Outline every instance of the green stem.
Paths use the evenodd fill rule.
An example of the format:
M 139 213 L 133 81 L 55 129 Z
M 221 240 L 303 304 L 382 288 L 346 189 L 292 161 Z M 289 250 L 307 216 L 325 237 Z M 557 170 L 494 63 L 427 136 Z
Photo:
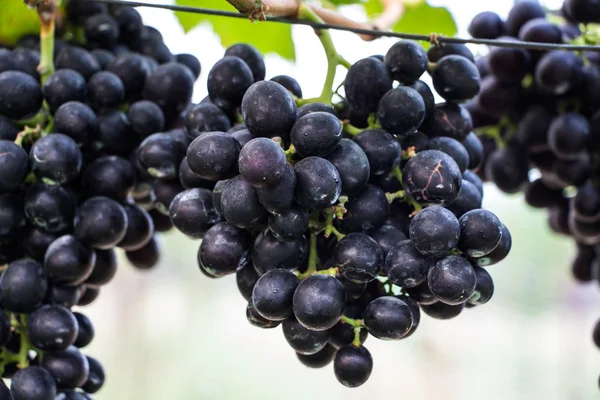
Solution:
M 331 236 L 331 234 L 335 235 L 338 240 L 341 240 L 345 235 L 339 232 L 333 225 L 333 221 L 334 213 L 332 212 L 328 212 L 326 218 L 325 228 L 324 235 L 327 238 Z
M 364 320 L 350 318 L 344 315 L 342 315 L 341 319 L 342 323 L 348 324 L 352 326 L 354 331 L 355 336 L 353 342 L 353 346 L 357 347 L 361 346 L 360 335 L 361 330 L 364 329 L 365 325 L 364 324 Z
M 24 314 L 20 316 L 20 329 L 21 347 L 19 353 L 19 368 L 26 368 L 29 364 L 28 356 L 28 352 L 31 348 L 31 344 L 29 341 L 27 334 L 27 315 Z
M 401 166 L 396 166 L 392 171 L 391 173 L 395 176 L 399 183 L 400 182 L 401 184 L 403 178 L 402 171 L 400 167 Z
M 42 86 L 44 85 L 46 81 L 55 71 L 54 60 L 54 49 L 55 25 L 54 16 L 46 23 L 42 23 L 42 27 L 40 33 L 40 63 L 38 67 L 38 70 L 40 74 Z
M 325 270 L 315 271 L 314 274 L 328 275 L 331 276 L 335 277 L 338 273 L 339 271 L 337 267 L 333 267 Z
M 286 158 L 288 162 L 292 160 L 293 157 L 296 152 L 295 148 L 293 145 L 289 145 L 291 146 L 286 150 L 284 152 L 286 156 Z
M 302 280 L 316 273 L 317 271 L 317 262 L 318 258 L 317 251 L 317 234 L 311 232 L 309 242 L 309 249 L 308 268 L 304 273 L 298 274 L 298 278 Z
M 344 120 L 343 125 L 343 131 L 352 136 L 355 136 L 363 132 L 363 129 L 355 127 L 349 123 L 346 123 Z
M 389 203 L 391 203 L 395 200 L 397 199 L 401 199 L 405 198 L 405 194 L 404 190 L 399 190 L 399 191 L 391 193 L 386 193 L 386 197 Z
M 349 68 L 351 64 L 340 55 L 337 51 L 328 30 L 315 30 L 325 51 L 327 59 L 327 70 L 325 82 L 321 93 L 319 97 L 315 99 L 308 99 L 315 101 L 331 105 L 331 103 L 334 91 L 333 87 L 337 66 L 340 65 Z M 314 22 L 322 23 L 324 21 L 308 7 L 302 4 L 301 4 L 298 11 L 298 18 Z M 304 100 L 303 103 L 308 101 Z

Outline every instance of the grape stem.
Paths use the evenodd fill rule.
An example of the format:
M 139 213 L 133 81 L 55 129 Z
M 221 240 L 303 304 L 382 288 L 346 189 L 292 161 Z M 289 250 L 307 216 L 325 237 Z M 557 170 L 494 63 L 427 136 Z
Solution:
M 353 346 L 357 347 L 361 346 L 360 335 L 361 330 L 364 329 L 365 325 L 364 324 L 364 320 L 360 319 L 353 319 L 348 317 L 344 315 L 342 315 L 341 319 L 340 319 L 342 323 L 350 324 L 353 328 L 354 334 L 355 335 L 354 339 L 352 343 Z
M 304 279 L 316 273 L 317 271 L 317 262 L 318 258 L 317 251 L 317 234 L 311 232 L 309 242 L 309 248 L 308 267 L 306 271 L 297 275 L 300 280 Z
M 338 53 L 328 30 L 315 30 L 316 33 L 325 51 L 327 59 L 327 72 L 322 91 L 319 97 L 310 99 L 298 99 L 298 105 L 314 102 L 319 102 L 331 105 L 334 92 L 333 86 L 337 67 L 339 65 L 349 68 L 351 64 Z M 312 8 L 302 3 L 298 9 L 298 18 L 314 22 L 322 23 L 324 21 L 313 10 Z
M 356 136 L 361 133 L 364 129 L 359 128 L 352 125 L 351 125 L 349 120 L 343 120 L 342 123 L 344 132 L 352 136 Z
M 40 36 L 40 63 L 38 67 L 38 70 L 40 74 L 42 86 L 43 86 L 48 78 L 55 71 L 54 62 L 54 48 L 55 22 L 56 14 L 58 9 L 56 0 L 40 0 L 35 2 L 35 6 L 39 16 L 41 25 Z
M 29 364 L 28 357 L 28 353 L 31 347 L 27 334 L 27 315 L 24 314 L 19 317 L 20 321 L 20 327 L 19 329 L 21 341 L 21 345 L 20 350 L 18 355 L 19 365 L 20 368 L 26 368 Z
M 405 198 L 405 194 L 404 190 L 399 190 L 399 191 L 391 193 L 386 193 L 386 197 L 389 203 L 392 203 L 394 200 L 399 199 L 403 199 Z

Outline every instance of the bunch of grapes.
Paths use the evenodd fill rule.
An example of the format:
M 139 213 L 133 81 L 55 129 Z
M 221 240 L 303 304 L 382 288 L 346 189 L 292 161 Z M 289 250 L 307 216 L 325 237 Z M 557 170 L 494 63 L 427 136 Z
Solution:
M 54 41 L 56 72 L 42 79 L 37 68 L 40 63 L 40 40 L 32 36 L 22 37 L 12 49 L 0 48 L 0 265 L 0 376 L 11 380 L 10 390 L 0 379 L 0 398 L 4 400 L 86 400 L 103 386 L 105 377 L 103 368 L 99 361 L 80 352 L 94 338 L 94 325 L 83 313 L 72 311 L 72 307 L 88 305 L 96 299 L 102 287 L 114 277 L 117 269 L 116 248 L 123 249 L 132 266 L 147 270 L 158 262 L 159 250 L 154 234 L 172 228 L 167 209 L 172 199 L 184 189 L 177 178 L 178 166 L 171 168 L 155 163 L 157 150 L 183 156 L 190 142 L 179 117 L 191 100 L 193 85 L 200 72 L 200 64 L 194 56 L 183 54 L 174 56 L 165 45 L 159 32 L 143 24 L 138 12 L 130 7 L 114 7 L 82 1 L 70 0 L 66 9 L 71 32 L 60 32 Z
M 383 340 L 399 340 L 411 336 L 419 325 L 421 311 L 435 319 L 456 318 L 464 309 L 484 304 L 493 296 L 493 280 L 484 267 L 498 263 L 507 256 L 511 246 L 510 233 L 494 213 L 481 209 L 483 191 L 481 179 L 473 172 L 482 162 L 485 149 L 474 133 L 470 114 L 461 104 L 476 96 L 480 88 L 480 75 L 469 50 L 463 46 L 453 47 L 463 52 L 455 55 L 445 47 L 433 47 L 427 53 L 417 42 L 401 41 L 392 46 L 385 56 L 375 55 L 351 64 L 344 81 L 344 98 L 332 105 L 329 99 L 304 99 L 300 84 L 290 76 L 278 76 L 266 81 L 263 57 L 252 47 L 242 44 L 231 46 L 208 73 L 208 97 L 188 110 L 185 117 L 186 136 L 192 141 L 184 154 L 163 135 L 148 138 L 139 148 L 139 163 L 163 176 L 178 176 L 185 190 L 175 196 L 169 207 L 171 223 L 189 237 L 202 239 L 198 253 L 200 272 L 213 279 L 235 274 L 241 295 L 248 301 L 246 315 L 251 324 L 264 329 L 280 326 L 286 339 L 304 365 L 318 369 L 332 362 L 337 379 L 345 386 L 356 387 L 368 381 L 374 362 L 364 343 L 369 334 Z M 429 69 L 436 92 L 447 101 L 436 105 L 430 86 L 418 79 Z
M 526 203 L 533 207 L 548 209 L 548 225 L 553 231 L 572 237 L 577 245 L 577 254 L 572 264 L 572 272 L 576 280 L 583 282 L 598 280 L 600 275 L 600 189 L 598 182 L 600 167 L 600 52 L 530 51 L 519 48 L 499 48 L 491 48 L 488 55 L 478 61 L 479 70 L 483 77 L 481 90 L 477 98 L 468 104 L 476 130 L 483 135 L 486 154 L 481 176 L 495 183 L 499 189 L 507 193 L 524 192 Z M 548 22 L 545 11 L 536 2 L 523 2 L 515 4 L 505 21 L 492 12 L 481 13 L 472 20 L 469 30 L 473 37 L 549 43 L 563 43 L 586 38 L 593 23 L 600 23 L 600 10 L 593 0 L 566 0 L 561 11 L 563 24 Z M 594 340 L 600 348 L 600 320 L 594 331 Z

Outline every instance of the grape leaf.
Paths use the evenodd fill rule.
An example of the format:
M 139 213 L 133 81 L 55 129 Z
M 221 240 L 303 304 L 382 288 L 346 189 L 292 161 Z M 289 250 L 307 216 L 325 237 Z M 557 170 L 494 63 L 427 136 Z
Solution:
M 0 44 L 7 45 L 14 45 L 21 36 L 28 34 L 35 34 L 39 33 L 40 25 L 37 13 L 33 10 L 31 10 L 20 0 L 0 0 Z
M 451 13 L 444 7 L 434 7 L 430 5 L 424 0 L 419 2 L 405 3 L 405 13 L 392 29 L 393 31 L 398 32 L 429 35 L 431 33 L 440 34 L 446 36 L 454 36 L 458 31 L 456 23 Z M 382 9 L 380 0 L 368 0 L 364 5 L 367 15 L 371 18 L 381 13 Z M 430 44 L 426 42 L 422 44 L 427 48 Z
M 213 31 L 220 37 L 221 43 L 224 47 L 241 42 L 253 45 L 263 54 L 276 53 L 288 60 L 295 60 L 295 47 L 292 39 L 291 26 L 285 24 L 265 22 L 252 22 L 248 20 L 181 12 L 175 12 L 176 16 L 186 33 L 203 22 L 208 22 L 212 25 Z M 234 7 L 223 0 L 202 0 L 202 7 L 231 11 L 236 11 Z M 198 0 L 175 0 L 176 5 L 189 6 L 198 6 Z

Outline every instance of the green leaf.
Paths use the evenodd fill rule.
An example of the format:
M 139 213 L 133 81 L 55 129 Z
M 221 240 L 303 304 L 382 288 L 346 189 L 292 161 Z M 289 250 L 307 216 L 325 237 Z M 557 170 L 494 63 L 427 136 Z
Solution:
M 367 1 L 365 0 L 327 0 L 327 2 L 332 4 L 336 6 L 345 5 L 349 5 L 363 3 Z
M 446 36 L 454 36 L 458 31 L 456 23 L 451 13 L 444 7 L 434 7 L 424 1 L 416 3 L 405 4 L 406 10 L 403 16 L 391 30 L 398 32 L 428 35 L 432 33 L 440 34 Z M 371 18 L 383 12 L 380 0 L 368 0 L 364 6 L 368 16 Z M 429 42 L 424 42 L 424 47 L 429 47 Z
M 211 24 L 214 32 L 220 37 L 221 43 L 225 48 L 237 43 L 242 42 L 255 46 L 262 54 L 275 53 L 288 60 L 295 60 L 295 47 L 292 39 L 291 26 L 285 24 L 266 22 L 252 21 L 235 18 L 212 16 L 192 13 L 176 12 L 176 16 L 186 33 L 200 24 L 207 22 Z M 236 11 L 234 7 L 229 4 L 224 0 L 203 0 L 202 7 L 232 11 Z M 198 0 L 176 0 L 176 5 L 189 6 L 198 6 Z
M 0 0 L 0 44 L 9 45 L 14 45 L 21 36 L 28 34 L 39 34 L 40 25 L 37 13 L 26 6 L 22 0 Z

